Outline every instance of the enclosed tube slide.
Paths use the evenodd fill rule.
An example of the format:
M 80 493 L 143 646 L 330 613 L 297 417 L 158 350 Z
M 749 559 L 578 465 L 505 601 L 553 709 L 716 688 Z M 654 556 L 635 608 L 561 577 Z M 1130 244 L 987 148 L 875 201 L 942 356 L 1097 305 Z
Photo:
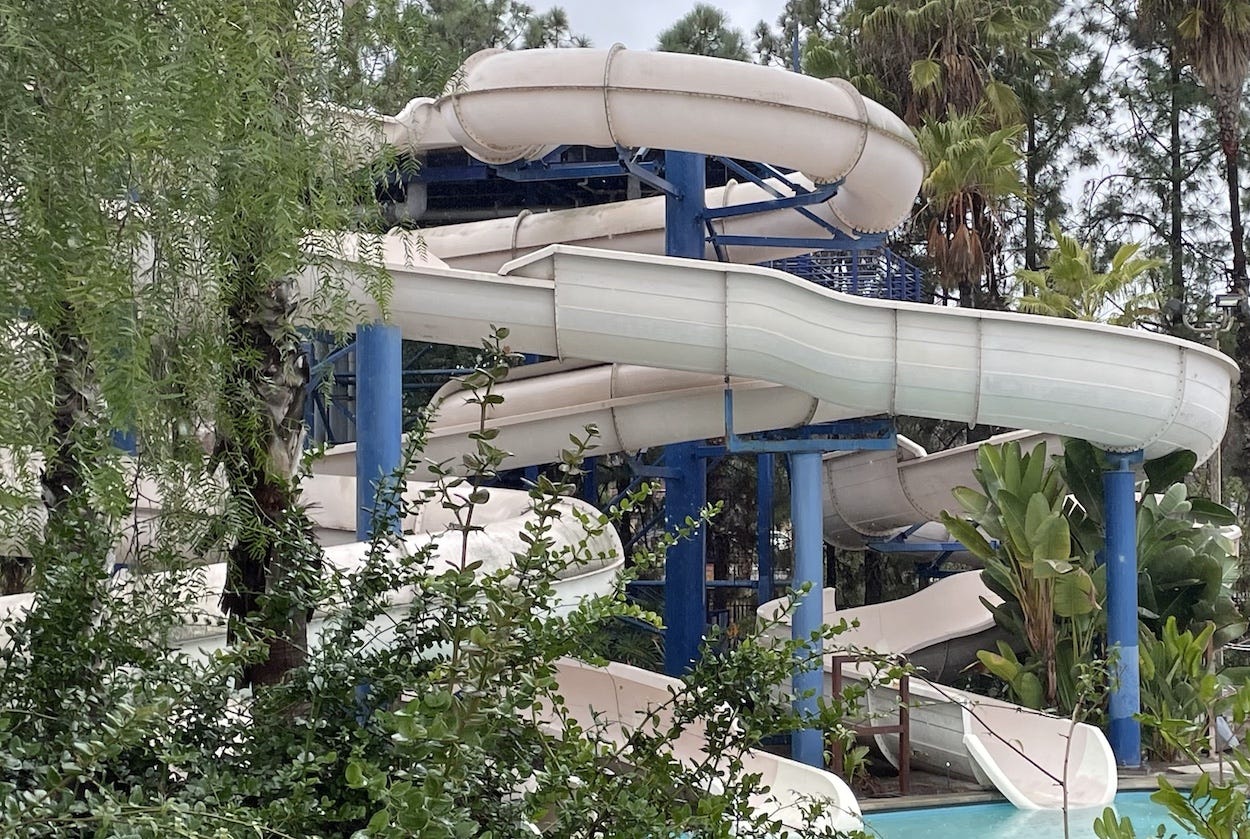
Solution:
M 1118 783 L 1114 757 L 1103 733 L 1095 727 L 984 696 L 938 685 L 929 673 L 910 679 L 911 763 L 939 774 L 949 774 L 999 789 L 1018 809 L 1102 807 L 1112 802 Z M 974 645 L 966 643 L 993 628 L 993 618 L 981 601 L 998 602 L 998 598 L 982 583 L 980 572 L 969 572 L 942 579 L 911 596 L 886 603 L 842 610 L 835 609 L 833 589 L 825 589 L 825 622 L 834 626 L 844 619 L 848 625 L 825 660 L 826 691 L 832 689 L 833 656 L 841 651 L 869 650 L 882 654 L 915 655 L 914 665 L 944 668 L 949 657 L 966 660 Z M 900 697 L 895 685 L 879 685 L 867 690 L 867 712 L 871 718 L 888 720 L 896 716 Z M 898 735 L 876 735 L 877 745 L 891 762 L 898 765 Z M 768 620 L 784 616 L 786 601 L 778 599 L 759 606 L 759 614 Z M 845 664 L 841 671 L 846 680 L 868 680 L 870 667 Z M 771 631 L 774 636 L 789 636 L 789 628 L 783 624 Z
M 573 721 L 582 731 L 597 731 L 608 740 L 627 746 L 632 731 L 667 732 L 672 726 L 672 698 L 685 687 L 680 680 L 619 663 L 599 667 L 568 659 L 558 663 L 557 679 L 569 713 L 568 718 L 548 716 L 547 725 L 562 732 Z M 760 775 L 760 783 L 769 790 L 753 798 L 751 806 L 779 820 L 789 829 L 785 835 L 799 839 L 804 807 L 819 803 L 826 805 L 817 829 L 851 832 L 863 829 L 860 808 L 850 788 L 835 775 L 759 750 L 748 750 L 742 755 L 743 771 Z M 710 760 L 704 723 L 699 719 L 685 725 L 672 745 L 673 758 L 684 763 L 705 764 Z
M 849 231 L 884 233 L 907 218 L 924 169 L 912 132 L 901 119 L 841 79 L 821 80 L 754 64 L 675 53 L 629 51 L 617 44 L 608 50 L 486 50 L 469 57 L 438 100 L 413 100 L 397 118 L 353 117 L 362 154 L 381 141 L 408 152 L 458 145 L 482 161 L 497 165 L 541 157 L 558 143 L 600 147 L 657 148 L 723 155 L 798 170 L 815 182 L 841 184 L 827 211 Z

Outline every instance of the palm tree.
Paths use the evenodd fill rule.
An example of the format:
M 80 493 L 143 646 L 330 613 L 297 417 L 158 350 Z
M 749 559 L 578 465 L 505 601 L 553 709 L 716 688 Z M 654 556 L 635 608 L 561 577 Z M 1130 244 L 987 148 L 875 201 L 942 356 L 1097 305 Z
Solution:
M 982 0 L 905 0 L 896 3 L 879 0 L 856 0 L 848 7 L 844 20 L 850 48 L 865 71 L 877 77 L 883 89 L 893 92 L 898 111 L 909 124 L 918 125 L 927 119 L 984 108 L 1003 126 L 1019 118 L 1019 105 L 1011 88 L 994 78 L 993 66 L 1002 56 L 1027 51 L 1029 35 L 1041 31 L 1049 17 L 1051 4 L 1042 0 L 1011 4 Z
M 1095 271 L 1091 248 L 1063 231 L 1057 223 L 1052 223 L 1049 230 L 1056 243 L 1043 270 L 1022 269 L 1016 272 L 1025 292 L 1018 303 L 1020 311 L 1057 317 L 1108 323 L 1121 326 L 1135 326 L 1147 317 L 1158 314 L 1158 293 L 1151 289 L 1142 290 L 1142 275 L 1163 263 L 1159 260 L 1138 256 L 1142 246 L 1137 243 L 1125 244 L 1116 251 L 1106 272 Z
M 1002 299 L 1001 276 L 994 257 L 1002 250 L 1004 228 L 1000 207 L 1006 199 L 1025 195 L 1020 173 L 1021 156 L 1016 144 L 1023 126 L 1017 125 L 986 131 L 984 114 L 980 112 L 963 115 L 953 114 L 944 120 L 927 120 L 915 133 L 930 170 L 922 183 L 923 218 L 927 219 L 927 249 L 937 268 L 941 284 L 946 290 L 959 289 L 961 307 L 1000 307 Z

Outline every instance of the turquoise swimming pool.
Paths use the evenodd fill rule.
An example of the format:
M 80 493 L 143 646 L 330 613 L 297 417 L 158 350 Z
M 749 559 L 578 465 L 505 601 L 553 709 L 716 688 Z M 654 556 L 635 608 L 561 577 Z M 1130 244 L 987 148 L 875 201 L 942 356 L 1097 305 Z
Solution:
M 997 803 L 870 813 L 865 816 L 868 833 L 888 839 L 947 839 L 1063 839 L 1062 813 L 1055 811 L 1021 811 L 1007 803 Z M 1148 792 L 1122 793 L 1116 796 L 1114 807 L 1120 816 L 1131 818 L 1138 836 L 1154 836 L 1157 825 L 1166 824 L 1169 832 L 1181 837 L 1194 835 L 1182 830 L 1163 807 L 1152 802 Z M 1092 823 L 1101 813 L 1100 808 L 1070 811 L 1071 839 L 1096 839 Z

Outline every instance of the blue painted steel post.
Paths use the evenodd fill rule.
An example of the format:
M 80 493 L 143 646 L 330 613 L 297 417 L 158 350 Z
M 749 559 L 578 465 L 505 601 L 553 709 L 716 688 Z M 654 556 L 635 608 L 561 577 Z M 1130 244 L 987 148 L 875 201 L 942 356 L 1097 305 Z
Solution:
M 757 454 L 757 554 L 758 576 L 758 600 L 761 604 L 772 600 L 774 596 L 774 573 L 772 532 L 774 523 L 773 514 L 773 492 L 774 456 L 770 453 Z
M 375 514 L 389 516 L 392 530 L 398 533 L 401 523 L 395 509 L 376 508 L 378 489 L 401 466 L 402 450 L 402 340 L 398 326 L 375 323 L 358 327 L 356 342 L 356 376 L 357 436 L 356 469 L 357 539 L 368 539 Z
M 701 529 L 696 536 L 670 547 L 666 553 L 664 619 L 666 628 L 664 670 L 669 675 L 680 676 L 698 659 L 699 649 L 707 625 L 705 579 L 705 538 Z M 705 186 L 705 163 L 702 154 L 668 151 L 665 155 L 665 177 L 677 192 L 666 197 L 666 253 L 671 256 L 703 258 L 705 245 L 702 214 Z M 695 443 L 683 443 L 665 448 L 665 466 L 675 472 L 665 482 L 665 514 L 669 530 L 684 524 L 688 517 L 697 519 L 706 500 L 706 464 L 697 456 Z
M 705 574 L 706 562 L 706 543 L 701 529 L 697 534 L 668 548 L 665 566 L 664 619 L 666 628 L 664 670 L 670 676 L 682 676 L 698 658 L 707 623 Z M 696 455 L 697 443 L 683 443 L 667 446 L 664 453 L 665 467 L 674 470 L 674 475 L 665 479 L 665 507 L 666 527 L 671 531 L 684 525 L 688 518 L 697 519 L 706 501 L 706 461 Z
M 1107 642 L 1109 653 L 1115 656 L 1109 705 L 1109 741 L 1118 765 L 1128 767 L 1141 766 L 1141 742 L 1140 723 L 1133 717 L 1140 711 L 1138 637 L 1138 588 L 1135 484 L 1134 465 L 1142 461 L 1142 452 L 1111 454 L 1113 465 L 1103 476 L 1106 516 L 1105 557 L 1107 568 Z
M 822 455 L 818 451 L 791 454 L 791 511 L 793 532 L 794 562 L 793 584 L 796 589 L 810 583 L 811 589 L 798 604 L 792 620 L 792 636 L 794 640 L 808 642 L 808 653 L 817 656 L 810 666 L 796 668 L 793 681 L 795 696 L 794 709 L 800 717 L 812 718 L 816 715 L 823 685 L 822 646 L 819 640 L 812 642 L 811 637 L 823 624 L 823 608 Z M 809 766 L 823 767 L 823 731 L 819 728 L 804 728 L 792 734 L 792 758 Z M 810 691 L 811 696 L 800 696 Z

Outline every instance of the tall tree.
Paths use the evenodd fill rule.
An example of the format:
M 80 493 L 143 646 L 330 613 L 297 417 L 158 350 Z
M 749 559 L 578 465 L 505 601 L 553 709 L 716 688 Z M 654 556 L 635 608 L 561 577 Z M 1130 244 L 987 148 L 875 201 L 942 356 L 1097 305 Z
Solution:
M 1240 169 L 1239 158 L 1241 141 L 1240 120 L 1243 90 L 1250 71 L 1250 3 L 1245 0 L 1138 0 L 1138 18 L 1147 21 L 1159 21 L 1174 29 L 1174 42 L 1182 57 L 1193 69 L 1198 79 L 1211 96 L 1218 125 L 1220 147 L 1224 156 L 1230 215 L 1230 238 L 1233 258 L 1229 281 L 1231 290 L 1245 293 L 1247 289 L 1247 266 L 1239 184 Z
M 660 34 L 657 48 L 661 51 L 702 55 L 744 61 L 750 58 L 744 33 L 730 26 L 727 13 L 713 5 L 698 2 L 692 10 Z
M 857 0 L 846 7 L 840 20 L 841 34 L 833 40 L 809 45 L 805 68 L 816 75 L 843 75 L 896 110 L 910 124 L 920 128 L 930 171 L 923 214 L 918 220 L 943 283 L 958 286 L 960 305 L 1002 307 L 1002 218 L 1005 202 L 1021 196 L 1017 178 L 1003 177 L 1003 170 L 1020 164 L 1014 151 L 1019 138 L 1020 101 L 1014 92 L 996 73 L 1007 56 L 1029 53 L 1029 35 L 1038 33 L 1049 17 L 1049 5 L 1043 2 L 1004 5 L 983 0 L 886 3 L 875 0 Z M 994 157 L 973 162 L 967 154 L 975 147 Z

